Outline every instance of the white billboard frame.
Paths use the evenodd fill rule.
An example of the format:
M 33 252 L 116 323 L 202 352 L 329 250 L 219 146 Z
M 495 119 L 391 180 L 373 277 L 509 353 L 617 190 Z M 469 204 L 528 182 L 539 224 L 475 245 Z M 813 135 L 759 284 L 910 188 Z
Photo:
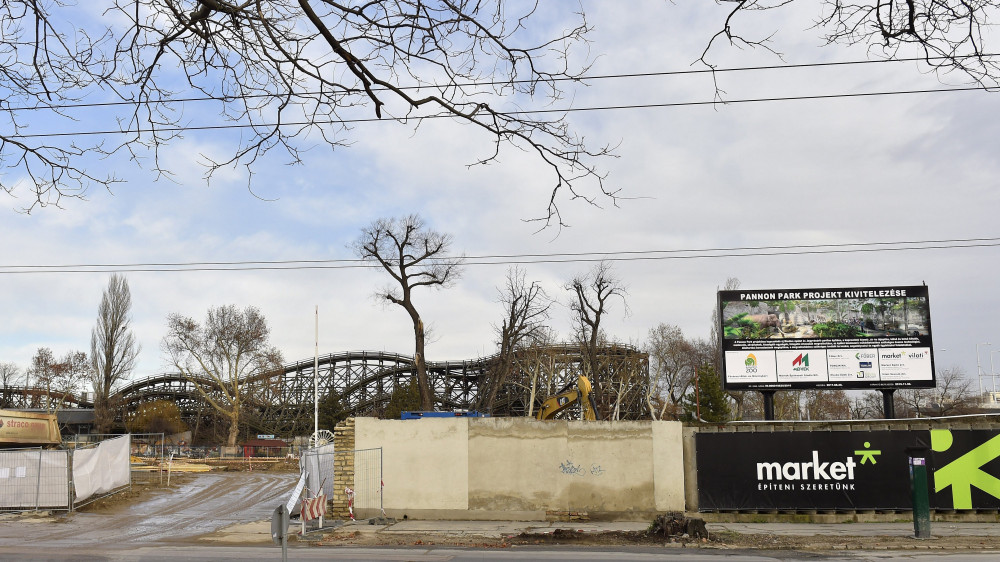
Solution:
M 721 347 L 722 380 L 725 390 L 879 389 L 914 388 L 932 388 L 936 387 L 928 290 L 925 285 L 909 286 L 849 287 L 810 289 L 733 290 L 718 292 L 718 324 Z

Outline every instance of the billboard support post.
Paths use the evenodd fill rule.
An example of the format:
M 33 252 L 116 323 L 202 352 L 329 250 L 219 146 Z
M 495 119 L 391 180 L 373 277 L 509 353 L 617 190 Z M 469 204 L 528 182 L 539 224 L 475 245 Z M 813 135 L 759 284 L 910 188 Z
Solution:
M 894 397 L 895 389 L 881 389 L 883 401 L 883 415 L 884 419 L 896 419 L 894 404 Z
M 763 397 L 764 421 L 772 421 L 775 419 L 774 408 L 774 398 L 775 390 L 762 390 L 761 393 Z

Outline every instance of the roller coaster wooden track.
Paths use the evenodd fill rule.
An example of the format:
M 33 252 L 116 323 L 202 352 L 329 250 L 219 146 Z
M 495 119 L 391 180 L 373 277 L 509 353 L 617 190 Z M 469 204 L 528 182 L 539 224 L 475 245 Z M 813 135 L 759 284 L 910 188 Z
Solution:
M 381 415 L 394 388 L 410 379 L 415 370 L 412 356 L 374 351 L 349 351 L 319 356 L 318 380 L 320 397 L 335 391 L 343 408 L 351 415 Z M 314 359 L 287 364 L 279 371 L 258 374 L 245 381 L 252 390 L 247 420 L 255 431 L 279 434 L 297 430 L 296 424 L 308 419 L 311 428 L 313 401 Z M 500 387 L 494 407 L 494 415 L 525 415 L 530 400 L 526 355 L 545 356 L 547 365 L 545 381 L 537 391 L 536 400 L 575 380 L 582 367 L 580 347 L 573 345 L 558 345 L 524 350 L 512 375 Z M 481 407 L 481 392 L 491 380 L 490 375 L 497 362 L 496 355 L 475 360 L 428 362 L 428 371 L 439 410 L 469 410 Z M 178 405 L 184 418 L 190 422 L 213 412 L 191 381 L 178 374 L 161 374 L 130 382 L 117 390 L 111 402 L 118 405 L 118 420 L 123 419 L 142 404 L 158 400 L 168 400 Z M 630 346 L 608 346 L 599 351 L 603 370 L 597 377 L 598 396 L 614 391 L 616 381 L 629 380 L 631 397 L 622 403 L 620 419 L 643 418 L 648 375 L 648 355 Z M 43 407 L 46 398 L 60 402 L 62 407 L 93 407 L 78 395 L 54 396 L 41 388 L 0 388 L 0 406 L 15 408 Z M 201 380 L 203 387 L 213 387 L 209 381 Z

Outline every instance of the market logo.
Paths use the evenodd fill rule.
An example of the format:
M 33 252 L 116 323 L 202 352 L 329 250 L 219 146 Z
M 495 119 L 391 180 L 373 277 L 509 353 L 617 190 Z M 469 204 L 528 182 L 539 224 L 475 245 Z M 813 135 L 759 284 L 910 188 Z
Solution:
M 887 352 L 881 354 L 881 358 L 887 360 L 900 359 L 904 358 L 902 353 L 895 353 Z
M 870 442 L 864 442 L 865 449 L 854 451 L 855 455 L 859 455 L 861 459 L 860 464 L 865 464 L 869 462 L 873 465 L 877 464 L 875 457 L 881 455 L 881 450 L 876 450 L 870 449 L 871 445 Z
M 934 471 L 934 488 L 936 493 L 950 487 L 954 509 L 972 509 L 972 495 L 971 488 L 974 487 L 995 498 L 1000 498 L 1000 479 L 982 469 L 983 466 L 1000 457 L 1000 435 L 997 435 L 942 467 Z M 931 449 L 936 452 L 943 452 L 951 448 L 954 438 L 950 429 L 931 430 Z
M 753 353 L 747 355 L 745 362 L 746 373 L 757 373 L 757 359 Z
M 819 452 L 813 449 L 811 459 L 804 462 L 756 462 L 756 472 L 758 483 L 758 490 L 778 491 L 787 490 L 807 491 L 854 490 L 855 470 L 858 465 L 853 456 L 847 456 L 843 462 L 835 461 L 821 462 Z
M 799 354 L 792 362 L 793 370 L 800 371 L 800 370 L 807 371 L 809 370 L 809 358 L 808 354 Z
M 909 359 L 922 359 L 926 356 L 924 352 L 909 352 L 905 354 Z
M 813 450 L 811 459 L 804 462 L 762 462 L 756 463 L 758 490 L 767 491 L 793 490 L 798 491 L 838 491 L 855 490 L 855 469 L 866 464 L 877 465 L 877 457 L 883 454 L 881 450 L 871 448 L 871 442 L 864 442 L 864 449 L 854 450 L 854 456 L 846 456 L 843 462 L 835 461 L 821 462 L 819 451 Z M 860 457 L 860 462 L 855 460 L 855 456 Z

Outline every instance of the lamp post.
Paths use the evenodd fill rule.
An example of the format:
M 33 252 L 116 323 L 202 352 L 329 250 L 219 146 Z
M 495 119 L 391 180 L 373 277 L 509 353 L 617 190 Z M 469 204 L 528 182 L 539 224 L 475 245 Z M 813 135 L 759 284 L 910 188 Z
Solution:
M 991 359 L 991 381 L 992 391 L 994 394 L 994 396 L 997 391 L 996 384 L 996 373 L 994 367 L 993 358 L 993 354 L 1000 353 L 1000 350 L 994 350 L 996 351 L 991 351 L 990 355 Z
M 977 356 L 977 377 L 979 381 L 979 394 L 981 399 L 983 394 L 982 377 L 983 373 L 980 360 L 979 351 L 979 346 L 984 345 L 991 346 L 991 343 L 986 342 L 976 344 Z

